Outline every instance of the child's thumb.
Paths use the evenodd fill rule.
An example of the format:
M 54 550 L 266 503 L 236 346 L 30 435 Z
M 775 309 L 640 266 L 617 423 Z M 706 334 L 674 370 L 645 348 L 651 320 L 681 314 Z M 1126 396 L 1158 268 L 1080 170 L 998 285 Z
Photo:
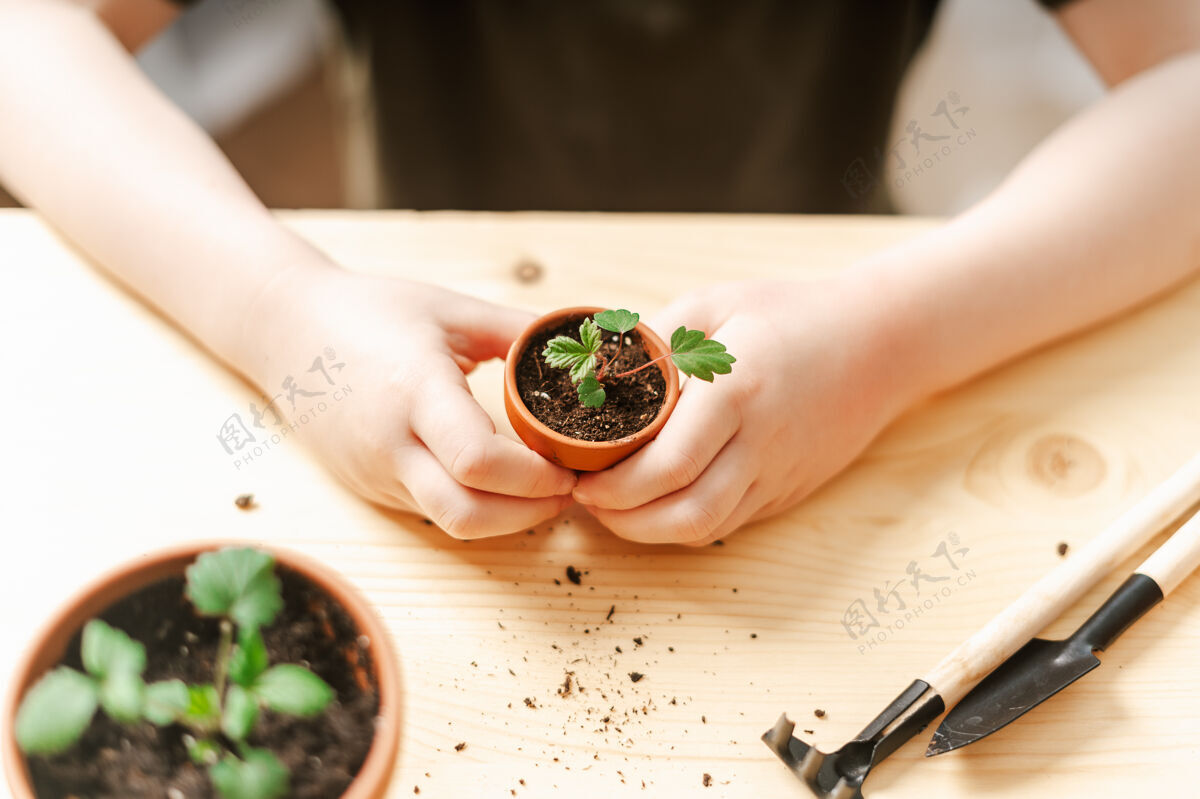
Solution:
M 453 332 L 458 333 L 457 340 L 453 345 L 458 353 L 476 362 L 497 358 L 504 359 L 512 344 L 536 318 L 536 314 L 483 301 L 477 301 L 468 304 L 457 312 L 452 326 Z
M 669 345 L 671 336 L 680 326 L 701 330 L 711 335 L 715 327 L 713 320 L 714 314 L 707 304 L 694 297 L 685 297 L 669 304 L 654 315 L 648 324 Z

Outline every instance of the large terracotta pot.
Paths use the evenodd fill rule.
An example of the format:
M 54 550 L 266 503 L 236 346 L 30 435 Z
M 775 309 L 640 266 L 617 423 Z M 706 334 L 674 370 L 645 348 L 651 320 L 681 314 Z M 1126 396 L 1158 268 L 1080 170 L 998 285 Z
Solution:
M 164 578 L 181 575 L 200 553 L 238 544 L 234 542 L 204 542 L 183 545 L 143 556 L 99 578 L 63 605 L 44 627 L 17 665 L 3 709 L 4 733 L 0 751 L 8 783 L 15 799 L 35 799 L 24 756 L 15 743 L 14 724 L 21 699 L 37 680 L 61 660 L 71 640 L 85 624 L 122 598 Z M 334 571 L 302 555 L 268 546 L 249 545 L 273 555 L 277 563 L 305 577 L 343 607 L 361 634 L 368 637 L 379 690 L 379 713 L 373 742 L 361 769 L 341 799 L 382 799 L 386 794 L 398 748 L 401 707 L 399 667 L 393 644 L 376 612 L 356 590 Z
M 656 364 L 666 383 L 666 395 L 658 414 L 650 424 L 632 435 L 611 441 L 586 441 L 565 436 L 546 426 L 531 413 L 521 399 L 517 388 L 516 369 L 521 356 L 538 334 L 573 317 L 591 316 L 606 309 L 595 307 L 570 307 L 551 312 L 534 321 L 513 344 L 506 359 L 505 378 L 505 406 L 508 417 L 518 435 L 527 446 L 552 461 L 567 468 L 583 471 L 596 471 L 604 469 L 631 455 L 657 435 L 674 409 L 679 397 L 679 379 L 677 369 L 668 357 Z M 640 322 L 636 328 L 651 359 L 668 354 L 670 350 L 660 337 Z

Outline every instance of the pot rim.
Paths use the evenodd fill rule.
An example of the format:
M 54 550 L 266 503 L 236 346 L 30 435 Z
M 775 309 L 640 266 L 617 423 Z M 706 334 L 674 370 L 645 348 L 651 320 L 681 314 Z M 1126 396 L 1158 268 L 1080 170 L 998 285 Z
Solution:
M 398 751 L 402 698 L 399 666 L 395 646 L 375 607 L 341 574 L 310 557 L 274 544 L 233 539 L 190 541 L 147 552 L 107 570 L 75 592 L 46 619 L 16 662 L 3 703 L 4 740 L 0 741 L 0 755 L 9 785 L 16 799 L 35 799 L 24 755 L 16 744 L 13 725 L 20 702 L 34 682 L 53 667 L 53 662 L 35 674 L 34 669 L 57 631 L 70 624 L 70 639 L 84 621 L 120 599 L 163 577 L 179 574 L 200 554 L 228 547 L 251 547 L 271 554 L 277 562 L 303 575 L 338 603 L 352 619 L 361 634 L 368 637 L 377 680 L 379 703 L 372 742 L 363 763 L 340 799 L 376 799 L 386 794 Z
M 615 450 L 626 446 L 632 441 L 646 437 L 654 437 L 664 425 L 678 400 L 679 390 L 679 379 L 678 372 L 668 358 L 656 365 L 666 382 L 664 401 L 653 420 L 644 427 L 624 437 L 607 441 L 590 441 L 564 435 L 547 426 L 531 412 L 522 399 L 517 389 L 516 376 L 517 363 L 529 344 L 534 335 L 559 319 L 572 316 L 591 316 L 607 309 L 600 306 L 569 306 L 548 312 L 530 323 L 513 344 L 511 352 L 505 363 L 505 384 L 512 387 L 512 397 L 516 409 L 524 421 L 548 439 L 561 445 L 594 450 Z M 639 320 L 634 329 L 647 344 L 653 344 L 664 353 L 669 352 L 669 347 L 649 326 Z

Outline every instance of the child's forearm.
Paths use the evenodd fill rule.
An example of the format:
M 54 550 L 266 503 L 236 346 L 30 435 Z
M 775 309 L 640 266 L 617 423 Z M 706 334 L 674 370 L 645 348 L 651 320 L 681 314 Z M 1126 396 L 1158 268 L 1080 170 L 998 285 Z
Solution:
M 955 384 L 1034 347 L 1125 311 L 1190 277 L 1200 266 L 1200 66 L 1200 52 L 1160 65 L 1127 82 L 1058 131 L 1024 161 L 990 197 L 944 227 L 867 261 L 851 272 L 851 282 L 863 287 L 859 294 L 872 306 L 888 343 L 885 369 L 891 388 L 913 400 Z
M 228 363 L 257 381 L 260 353 L 252 353 L 256 331 L 247 328 L 247 319 L 257 319 L 269 307 L 258 300 L 267 286 L 289 269 L 326 269 L 324 257 L 274 221 L 205 133 L 156 90 L 109 31 L 87 10 L 52 0 L 0 0 L 0 179 L 19 198 L 42 213 L 95 260 L 175 320 Z
M 422 514 L 459 538 L 478 537 L 527 529 L 559 513 L 569 502 L 575 476 L 497 432 L 487 414 L 475 403 L 463 373 L 477 362 L 502 356 L 533 315 L 409 281 L 351 276 L 274 221 L 205 135 L 150 86 L 112 35 L 95 17 L 56 0 L 0 0 L 0 180 L 77 242 L 90 255 L 269 393 L 261 402 L 293 418 L 328 387 L 306 381 L 311 391 L 288 391 L 285 373 L 336 347 L 338 379 L 353 380 L 354 400 L 334 402 L 299 433 L 335 474 L 369 501 Z M 241 450 L 245 437 L 229 442 Z

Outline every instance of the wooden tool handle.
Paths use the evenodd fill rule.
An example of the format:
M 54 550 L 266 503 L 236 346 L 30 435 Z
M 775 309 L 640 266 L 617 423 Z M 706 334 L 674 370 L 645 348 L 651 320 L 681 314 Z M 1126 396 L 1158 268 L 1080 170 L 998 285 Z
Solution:
M 1148 576 L 1158 584 L 1164 597 L 1172 591 L 1200 565 L 1200 513 L 1196 513 L 1137 569 L 1138 573 Z
M 954 705 L 981 679 L 1075 603 L 1088 589 L 1200 499 L 1200 455 L 1196 455 L 1135 505 L 1124 513 L 1086 545 L 1028 589 L 1011 604 L 948 655 L 924 678 L 942 697 L 947 707 Z M 1173 588 L 1182 578 L 1182 564 L 1188 561 L 1179 550 L 1187 549 L 1182 542 L 1158 563 L 1155 557 L 1146 562 L 1167 580 L 1174 580 Z M 1192 556 L 1196 547 L 1193 543 L 1187 551 Z M 1160 583 L 1165 594 L 1168 588 Z

